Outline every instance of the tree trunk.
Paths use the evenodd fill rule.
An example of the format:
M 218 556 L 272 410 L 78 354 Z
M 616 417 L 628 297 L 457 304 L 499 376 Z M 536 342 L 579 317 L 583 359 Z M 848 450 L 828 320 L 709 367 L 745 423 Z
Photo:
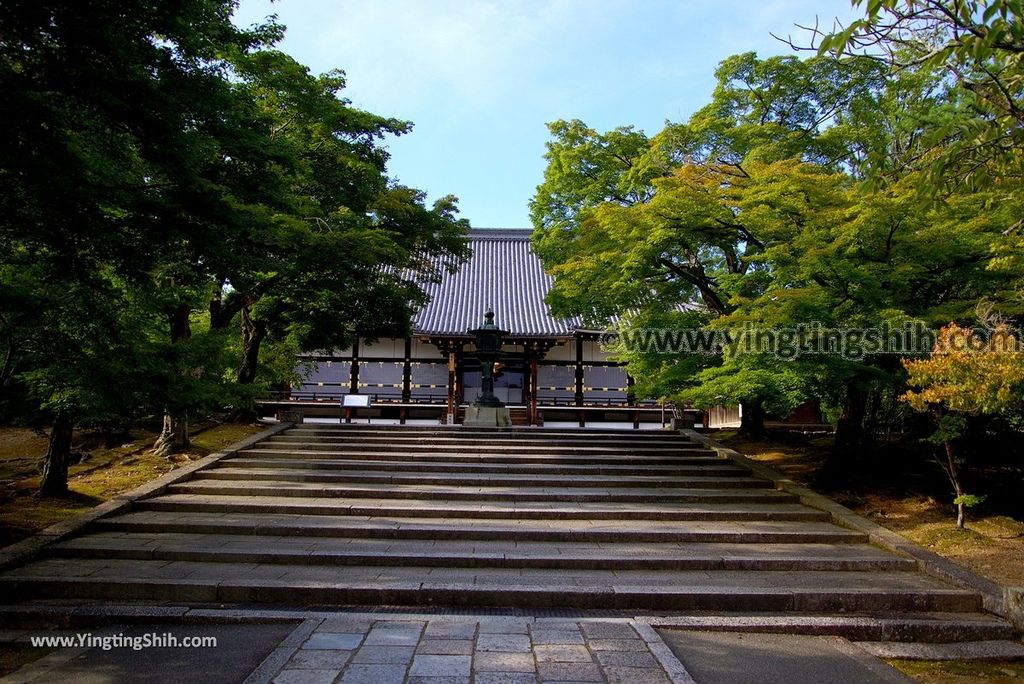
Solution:
M 50 435 L 48 449 L 42 464 L 42 474 L 40 484 L 40 494 L 44 496 L 62 496 L 68 493 L 68 469 L 70 460 L 73 431 L 73 421 L 68 413 L 62 411 L 57 414 Z
M 965 528 L 965 510 L 966 506 L 962 498 L 964 493 L 955 459 L 954 448 L 951 440 L 946 440 L 944 444 L 946 459 L 946 470 L 954 490 L 956 496 L 957 516 L 957 525 L 961 528 Z
M 765 433 L 765 425 L 764 427 L 765 414 L 762 401 L 756 401 L 746 402 L 741 404 L 741 422 L 739 434 L 749 438 L 758 439 L 764 437 Z
M 168 320 L 170 328 L 170 338 L 173 344 L 191 338 L 191 332 L 190 321 L 191 309 L 188 304 L 180 304 L 171 311 L 168 315 Z
M 7 349 L 2 367 L 0 370 L 0 387 L 7 387 L 10 383 L 15 371 L 15 347 L 13 343 L 7 344 Z
M 855 381 L 850 381 L 847 386 L 847 390 L 843 408 L 843 413 L 837 423 L 835 439 L 835 453 L 842 455 L 856 454 L 864 448 L 867 442 L 864 425 L 867 408 L 868 393 L 863 390 Z
M 266 323 L 252 318 L 248 308 L 244 307 L 241 312 L 242 323 L 241 327 L 243 348 L 241 362 L 237 377 L 239 384 L 252 384 L 256 378 L 258 366 L 260 347 L 267 333 Z
M 178 450 L 190 446 L 187 417 L 182 415 L 174 415 L 169 411 L 164 414 L 162 429 L 151 450 L 153 454 L 165 457 Z M 191 338 L 191 331 L 190 322 L 191 308 L 186 304 L 181 304 L 174 308 L 168 315 L 171 343 L 178 343 Z
M 189 447 L 191 443 L 189 436 L 188 421 L 186 417 L 179 417 L 166 413 L 164 416 L 162 429 L 152 449 L 152 453 L 156 455 L 166 457 L 179 450 Z

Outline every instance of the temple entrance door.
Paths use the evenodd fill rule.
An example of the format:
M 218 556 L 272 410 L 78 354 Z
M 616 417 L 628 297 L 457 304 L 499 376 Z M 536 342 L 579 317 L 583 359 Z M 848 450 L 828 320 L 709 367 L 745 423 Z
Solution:
M 510 368 L 504 365 L 494 379 L 494 394 L 502 403 L 517 405 L 523 403 L 524 373 L 521 368 Z M 463 374 L 464 398 L 465 403 L 472 403 L 480 393 L 482 386 L 482 376 L 480 370 L 466 370 Z

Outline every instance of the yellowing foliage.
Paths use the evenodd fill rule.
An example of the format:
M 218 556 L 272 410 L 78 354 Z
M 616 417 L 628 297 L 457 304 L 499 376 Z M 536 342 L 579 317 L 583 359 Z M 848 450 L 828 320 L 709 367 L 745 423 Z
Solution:
M 1021 343 L 1005 325 L 1000 325 L 983 336 L 969 329 L 952 324 L 942 327 L 931 357 L 920 360 L 903 360 L 910 377 L 908 383 L 913 388 L 900 397 L 916 410 L 923 412 L 935 408 L 970 414 L 995 414 L 1005 411 L 1021 401 L 1020 389 L 1024 384 L 1024 356 Z

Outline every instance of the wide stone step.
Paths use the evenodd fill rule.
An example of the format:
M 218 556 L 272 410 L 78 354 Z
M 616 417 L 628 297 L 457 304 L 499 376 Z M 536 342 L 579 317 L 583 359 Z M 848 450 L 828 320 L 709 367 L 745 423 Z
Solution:
M 252 448 L 241 450 L 237 454 L 247 457 L 295 459 L 324 459 L 335 458 L 347 460 L 356 459 L 397 461 L 416 460 L 435 462 L 527 463 L 593 465 L 614 464 L 660 465 L 721 463 L 722 459 L 709 456 L 664 456 L 660 457 L 625 455 L 498 454 L 490 453 L 398 452 L 388 452 L 357 448 L 345 449 L 317 450 L 271 447 L 260 443 Z
M 403 443 L 364 444 L 356 441 L 338 440 L 292 440 L 274 437 L 261 442 L 256 446 L 277 449 L 288 449 L 300 451 L 360 451 L 417 453 L 421 452 L 440 453 L 479 454 L 483 455 L 498 454 L 524 455 L 528 454 L 565 456 L 572 455 L 617 455 L 621 457 L 690 455 L 713 455 L 713 451 L 694 445 L 629 447 L 619 448 L 597 444 L 589 446 L 572 446 L 562 447 L 543 444 L 517 444 L 488 441 L 473 445 L 436 443 L 432 440 L 426 440 Z
M 776 505 L 734 504 L 677 504 L 669 506 L 638 503 L 599 503 L 583 506 L 568 506 L 561 502 L 523 504 L 516 502 L 489 502 L 484 505 L 457 501 L 431 501 L 392 499 L 351 499 L 336 497 L 314 497 L 307 492 L 299 491 L 299 496 L 289 495 L 286 487 L 267 487 L 260 495 L 244 489 L 222 491 L 217 487 L 195 488 L 183 485 L 172 489 L 177 493 L 146 500 L 137 507 L 142 510 L 347 516 L 398 516 L 424 518 L 460 518 L 511 520 L 521 519 L 707 521 L 723 520 L 746 521 L 829 521 L 829 514 L 796 504 Z
M 621 450 L 643 449 L 652 447 L 667 448 L 705 448 L 693 441 L 680 437 L 659 440 L 592 437 L 569 438 L 553 436 L 546 437 L 540 436 L 504 439 L 499 436 L 488 436 L 484 435 L 472 437 L 454 436 L 423 436 L 382 434 L 366 436 L 350 436 L 319 432 L 286 432 L 273 436 L 274 441 L 337 442 L 359 444 L 414 444 L 428 442 L 442 446 L 466 449 L 481 445 L 499 444 L 509 446 L 541 446 L 560 450 L 565 447 L 593 447 L 598 446 L 604 449 Z
M 652 441 L 690 441 L 686 434 L 665 430 L 647 430 L 637 431 L 624 429 L 576 428 L 561 427 L 553 428 L 530 427 L 494 428 L 476 428 L 461 426 L 392 425 L 378 426 L 360 424 L 306 423 L 288 429 L 282 434 L 321 433 L 351 437 L 376 436 L 417 436 L 430 438 L 438 437 L 502 439 L 534 438 L 543 437 L 548 438 L 613 439 Z
M 575 465 L 540 463 L 499 463 L 428 461 L 418 459 L 387 461 L 368 461 L 364 459 L 324 459 L 306 458 L 300 459 L 245 457 L 237 457 L 224 460 L 225 467 L 236 469 L 253 469 L 341 471 L 372 469 L 382 471 L 462 472 L 579 475 L 679 474 L 713 473 L 732 474 L 749 474 L 750 470 L 716 458 L 700 459 L 698 463 L 692 463 L 693 459 L 682 460 L 676 465 L 640 465 L 632 463 L 603 465 Z
M 603 488 L 515 487 L 465 487 L 446 485 L 368 483 L 364 484 L 302 485 L 302 483 L 282 483 L 274 487 L 267 482 L 202 479 L 175 485 L 171 491 L 198 493 L 224 492 L 228 495 L 245 496 L 281 495 L 295 497 L 366 498 L 384 498 L 429 501 L 443 500 L 485 502 L 555 502 L 574 505 L 616 503 L 680 504 L 695 503 L 790 503 L 798 500 L 791 494 L 767 488 L 750 489 L 658 488 Z
M 915 572 L 754 572 L 744 571 L 696 572 L 618 571 L 594 570 L 363 566 L 323 566 L 72 558 L 49 558 L 6 572 L 0 579 L 0 592 L 39 597 L 113 598 L 238 603 L 261 602 L 348 605 L 408 604 L 412 605 L 552 607 L 678 610 L 853 611 L 919 611 L 978 612 L 982 608 L 979 594 L 950 588 Z
M 651 624 L 657 628 L 696 631 L 716 631 L 840 636 L 854 641 L 943 643 L 963 641 L 1007 639 L 1015 637 L 1014 627 L 1005 620 L 983 613 L 934 613 L 905 613 L 898 615 L 831 615 L 743 613 L 675 616 L 651 619 Z
M 867 545 L 776 544 L 754 547 L 742 544 L 608 544 L 578 543 L 569 548 L 560 543 L 542 542 L 509 544 L 498 541 L 453 541 L 442 544 L 418 541 L 229 535 L 134 533 L 100 533 L 65 541 L 48 548 L 48 555 L 60 557 L 142 559 L 147 560 L 328 565 L 364 565 L 461 567 L 550 568 L 622 570 L 702 570 L 905 571 L 916 570 L 916 564 L 908 559 L 898 558 Z
M 714 486 L 706 488 L 698 486 L 673 488 L 664 487 L 539 487 L 488 485 L 461 486 L 453 485 L 374 482 L 346 484 L 326 484 L 310 482 L 225 480 L 206 479 L 174 484 L 167 488 L 173 494 L 218 495 L 232 497 L 280 497 L 325 499 L 368 498 L 421 499 L 426 500 L 449 499 L 455 501 L 485 501 L 500 500 L 524 502 L 529 501 L 591 502 L 678 503 L 709 502 L 708 491 L 740 491 L 741 495 L 728 501 L 735 503 L 749 498 L 751 492 L 763 487 L 750 488 L 721 486 L 721 481 L 713 482 Z
M 772 487 L 771 481 L 747 476 L 741 472 L 730 471 L 728 475 L 690 475 L 681 477 L 638 475 L 598 476 L 579 477 L 550 474 L 480 473 L 446 473 L 442 474 L 363 470 L 347 472 L 340 476 L 309 471 L 305 475 L 309 481 L 325 483 L 336 482 L 456 486 L 469 487 L 501 487 L 633 489 L 638 488 L 661 489 L 697 488 L 706 489 L 755 489 Z M 281 480 L 298 479 L 294 471 L 285 472 L 274 469 L 255 471 L 220 468 L 202 475 L 206 479 L 214 472 L 239 475 L 252 480 L 255 473 L 261 472 Z
M 401 516 L 376 516 L 372 517 L 287 514 L 215 513 L 184 511 L 142 511 L 96 520 L 92 529 L 106 531 L 180 533 L 285 535 L 389 539 L 452 540 L 504 540 L 509 543 L 522 541 L 663 543 L 668 542 L 741 543 L 763 544 L 780 543 L 867 544 L 867 535 L 822 522 L 730 521 L 704 521 L 682 524 L 678 522 L 653 520 L 633 521 L 524 520 L 496 521 L 454 517 L 438 520 Z

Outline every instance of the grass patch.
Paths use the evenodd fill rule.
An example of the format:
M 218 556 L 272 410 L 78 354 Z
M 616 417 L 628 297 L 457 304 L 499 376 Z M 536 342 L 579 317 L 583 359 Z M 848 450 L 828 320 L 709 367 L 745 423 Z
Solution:
M 225 424 L 208 429 L 197 435 L 191 448 L 168 459 L 152 455 L 148 451 L 157 435 L 146 432 L 133 433 L 124 444 L 113 447 L 97 446 L 90 449 L 79 448 L 85 457 L 69 469 L 69 496 L 60 498 L 41 498 L 36 495 L 39 479 L 37 468 L 40 457 L 46 451 L 46 439 L 27 429 L 15 428 L 0 429 L 0 546 L 11 544 L 55 523 L 82 512 L 117 495 L 131 490 L 176 468 L 210 454 L 265 429 L 265 425 Z

